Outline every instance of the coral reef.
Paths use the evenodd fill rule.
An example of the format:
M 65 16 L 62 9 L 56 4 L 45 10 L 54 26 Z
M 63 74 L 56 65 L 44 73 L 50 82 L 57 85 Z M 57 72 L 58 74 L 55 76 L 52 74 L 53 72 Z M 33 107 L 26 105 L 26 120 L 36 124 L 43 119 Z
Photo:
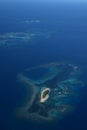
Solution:
M 46 39 L 50 38 L 51 34 L 50 32 L 46 31 L 44 32 L 43 30 L 42 32 L 38 31 L 37 32 L 33 31 L 29 31 L 25 32 L 11 32 L 0 35 L 0 45 L 3 46 L 9 47 L 10 46 L 25 45 L 33 45 L 33 42 L 32 42 L 35 38 L 35 41 L 39 42 L 37 41 L 42 38 Z
M 18 79 L 26 88 L 27 93 L 25 98 L 25 102 L 23 106 L 21 106 L 17 112 L 17 116 L 18 116 L 21 118 L 39 122 L 47 122 L 54 121 L 58 120 L 62 118 L 66 115 L 70 113 L 75 107 L 76 103 L 78 102 L 79 88 L 83 87 L 84 85 L 80 78 L 81 73 L 78 67 L 74 65 L 70 64 L 58 63 L 49 63 L 51 64 L 47 64 L 35 67 L 29 68 L 25 70 L 21 73 L 19 73 L 17 77 Z M 45 97 L 45 100 L 41 100 L 44 99 Z

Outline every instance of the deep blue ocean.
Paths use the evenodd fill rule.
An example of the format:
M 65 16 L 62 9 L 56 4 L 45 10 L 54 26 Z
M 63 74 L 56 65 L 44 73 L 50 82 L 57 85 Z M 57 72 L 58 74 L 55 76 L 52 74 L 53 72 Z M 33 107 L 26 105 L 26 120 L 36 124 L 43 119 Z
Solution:
M 23 94 L 23 90 L 18 85 L 16 81 L 16 77 L 18 73 L 29 67 L 35 66 L 52 62 L 64 62 L 74 64 L 81 67 L 83 74 L 82 78 L 86 85 L 87 77 L 87 3 L 72 3 L 64 2 L 58 3 L 54 2 L 0 2 L 0 35 L 13 32 L 24 32 L 28 31 L 51 32 L 51 37 L 46 39 L 47 38 L 35 39 L 33 41 L 33 45 L 30 46 L 23 44 L 15 46 L 9 46 L 9 44 L 6 46 L 0 46 L 0 130 L 40 130 L 38 129 L 45 130 L 72 130 L 87 130 L 87 88 L 85 87 L 82 92 L 82 96 L 78 105 L 75 111 L 71 114 L 55 124 L 45 125 L 35 124 L 27 122 L 14 119 L 12 116 L 16 107 L 20 104 Z M 23 23 L 27 20 L 31 20 L 30 24 Z M 38 22 L 34 20 L 40 21 Z

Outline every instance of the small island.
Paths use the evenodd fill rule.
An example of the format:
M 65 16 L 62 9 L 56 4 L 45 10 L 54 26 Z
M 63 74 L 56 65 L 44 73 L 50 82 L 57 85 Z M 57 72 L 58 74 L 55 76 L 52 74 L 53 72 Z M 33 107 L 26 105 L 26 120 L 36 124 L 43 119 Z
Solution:
M 49 94 L 51 90 L 49 89 L 51 88 L 47 88 L 43 89 L 43 91 L 41 92 L 41 96 L 40 101 L 42 103 L 46 101 L 49 97 Z

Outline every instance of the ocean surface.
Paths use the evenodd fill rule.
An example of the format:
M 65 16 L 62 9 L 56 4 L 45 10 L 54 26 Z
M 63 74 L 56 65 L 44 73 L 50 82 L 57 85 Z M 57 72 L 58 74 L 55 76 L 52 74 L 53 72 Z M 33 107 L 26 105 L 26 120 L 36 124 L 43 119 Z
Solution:
M 53 130 L 53 129 L 64 130 L 87 130 L 87 90 L 86 86 L 87 82 L 87 3 L 65 3 L 61 2 L 61 3 L 57 2 L 51 3 L 53 2 L 0 2 L 0 40 L 1 40 L 5 37 L 4 43 L 0 42 L 0 130 L 36 130 L 40 129 L 44 130 L 48 129 Z M 52 62 L 63 62 L 67 63 L 74 64 L 80 67 L 83 73 L 82 75 L 82 79 L 85 83 L 85 87 L 83 88 L 81 98 L 74 112 L 61 120 L 55 124 L 38 124 L 30 123 L 25 121 L 17 120 L 13 116 L 18 105 L 22 104 L 22 99 L 24 95 L 23 88 L 17 84 L 17 75 L 25 69 L 31 67 Z M 12 46 L 14 38 L 12 42 L 7 39 L 11 36 L 7 36 L 15 33 L 17 36 L 21 35 L 25 36 L 24 32 L 25 33 L 30 32 L 35 33 L 31 37 L 29 44 L 24 41 L 22 44 L 19 37 L 19 43 L 17 38 Z

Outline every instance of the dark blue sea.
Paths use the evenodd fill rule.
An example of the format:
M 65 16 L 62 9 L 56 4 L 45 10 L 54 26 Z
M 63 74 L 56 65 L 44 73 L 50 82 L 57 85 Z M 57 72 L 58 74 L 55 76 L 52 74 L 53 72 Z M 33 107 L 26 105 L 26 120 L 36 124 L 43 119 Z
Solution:
M 9 39 L 5 46 L 0 42 L 0 130 L 40 130 L 38 129 L 45 130 L 83 130 L 87 130 L 87 87 L 86 89 L 87 79 L 87 3 L 81 2 L 27 2 L 29 1 L 12 2 L 2 1 L 0 4 L 0 36 L 13 33 L 28 32 L 35 32 L 38 36 L 31 40 L 31 44 L 30 45 L 22 43 L 21 42 L 14 45 L 9 45 Z M 23 87 L 22 89 L 17 82 L 17 74 L 21 72 L 25 69 L 31 67 L 49 63 L 51 62 L 63 62 L 67 63 L 74 64 L 80 67 L 83 73 L 82 75 L 82 79 L 85 83 L 85 87 L 82 89 L 81 98 L 74 112 L 56 123 L 46 124 L 39 124 L 26 122 L 25 120 L 18 120 L 14 118 L 16 108 L 22 103 L 22 99 L 24 95 Z M 7 36 L 5 40 L 8 38 Z

